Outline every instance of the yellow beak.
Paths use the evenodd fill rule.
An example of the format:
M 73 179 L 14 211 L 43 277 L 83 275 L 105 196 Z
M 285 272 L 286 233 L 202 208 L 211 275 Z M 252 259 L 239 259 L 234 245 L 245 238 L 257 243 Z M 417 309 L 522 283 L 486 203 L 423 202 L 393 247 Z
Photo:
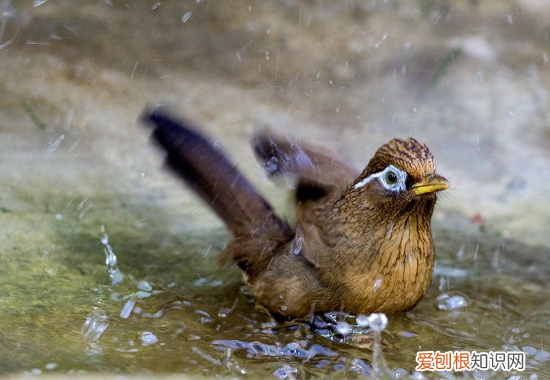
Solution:
M 436 174 L 433 174 L 423 181 L 414 184 L 411 189 L 415 194 L 419 195 L 423 194 L 432 193 L 444 190 L 450 187 L 450 182 L 441 176 Z

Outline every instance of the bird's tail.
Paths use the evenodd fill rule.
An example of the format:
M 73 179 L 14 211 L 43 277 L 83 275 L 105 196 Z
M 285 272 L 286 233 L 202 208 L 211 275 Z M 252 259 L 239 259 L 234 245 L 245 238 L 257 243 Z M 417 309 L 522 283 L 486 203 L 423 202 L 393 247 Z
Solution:
M 287 236 L 290 232 L 290 227 L 276 215 L 271 207 L 217 147 L 213 146 L 209 141 L 191 128 L 187 122 L 176 119 L 157 109 L 146 111 L 142 117 L 145 122 L 153 127 L 152 139 L 166 151 L 165 165 L 173 172 L 187 183 L 224 221 L 233 234 L 237 237 L 243 237 L 255 235 L 261 236 L 263 232 L 272 235 Z

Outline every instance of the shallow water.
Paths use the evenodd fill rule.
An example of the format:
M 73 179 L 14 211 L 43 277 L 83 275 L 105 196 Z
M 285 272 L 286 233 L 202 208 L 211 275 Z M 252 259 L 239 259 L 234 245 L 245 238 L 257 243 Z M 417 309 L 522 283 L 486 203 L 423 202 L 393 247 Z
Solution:
M 39 231 L 48 225 L 46 236 L 34 236 L 30 244 L 12 248 L 13 252 L 2 256 L 2 342 L 0 349 L 3 371 L 43 369 L 55 362 L 55 371 L 72 373 L 80 370 L 122 373 L 161 372 L 182 372 L 234 376 L 244 375 L 262 378 L 282 368 L 294 369 L 305 378 L 318 375 L 353 377 L 370 370 L 371 351 L 332 341 L 313 333 L 299 322 L 278 325 L 264 310 L 254 308 L 254 302 L 241 285 L 237 270 L 220 270 L 215 259 L 228 236 L 221 228 L 173 233 L 148 206 L 130 207 L 111 200 L 90 198 L 95 210 L 81 220 L 77 202 L 60 196 L 48 196 L 50 210 L 18 222 L 28 229 Z M 529 357 L 528 374 L 536 373 L 543 379 L 548 368 L 548 353 L 545 349 L 550 331 L 550 305 L 545 285 L 527 273 L 522 276 L 512 275 L 516 270 L 505 253 L 498 264 L 493 261 L 495 245 L 489 236 L 462 237 L 453 242 L 448 233 L 438 232 L 439 258 L 435 278 L 426 298 L 417 308 L 407 314 L 390 316 L 390 324 L 383 337 L 393 348 L 384 355 L 391 370 L 413 370 L 417 350 L 491 350 L 536 348 Z M 104 262 L 100 228 L 103 222 L 125 281 L 112 286 Z M 471 302 L 467 308 L 447 311 L 435 309 L 435 297 L 449 290 L 459 290 Z M 103 333 L 83 332 L 84 321 L 94 315 L 104 316 L 103 322 L 108 324 Z M 535 256 L 536 251 L 512 244 L 514 248 Z M 10 223 L 17 223 L 18 217 L 9 212 L 4 215 Z M 472 260 L 476 251 L 484 260 Z M 147 215 L 150 224 L 140 225 Z M 459 260 L 455 255 L 458 251 L 465 252 Z M 117 216 L 106 217 L 113 208 Z M 497 246 L 508 246 L 502 238 Z M 4 253 L 9 250 L 3 237 Z M 121 318 L 124 308 L 128 317 Z
M 548 7 L 535 1 L 453 3 L 445 1 L 385 2 L 225 2 L 207 1 L 190 2 L 56 1 L 3 2 L 0 29 L 0 134 L 0 373 L 185 374 L 233 378 L 361 378 L 370 374 L 372 337 L 354 336 L 355 346 L 314 334 L 302 322 L 277 323 L 249 297 L 236 268 L 219 268 L 217 258 L 230 236 L 209 210 L 160 168 L 160 155 L 147 142 L 147 132 L 135 124 L 145 103 L 166 102 L 178 112 L 200 121 L 276 206 L 291 216 L 286 193 L 263 178 L 247 146 L 254 124 L 267 123 L 338 151 L 361 167 L 378 146 L 393 136 L 416 135 L 434 150 L 440 173 L 450 177 L 454 188 L 442 197 L 433 220 L 437 253 L 436 274 L 426 298 L 410 313 L 389 316 L 389 326 L 383 334 L 386 362 L 396 378 L 413 376 L 417 350 L 523 350 L 528 355 L 525 373 L 425 373 L 430 378 L 550 379 L 550 252 L 547 235 L 550 220 L 549 179 L 547 28 Z M 447 292 L 458 292 L 468 299 L 469 306 L 453 310 L 436 309 L 436 298 Z M 105 261 L 110 249 L 117 259 L 114 286 Z

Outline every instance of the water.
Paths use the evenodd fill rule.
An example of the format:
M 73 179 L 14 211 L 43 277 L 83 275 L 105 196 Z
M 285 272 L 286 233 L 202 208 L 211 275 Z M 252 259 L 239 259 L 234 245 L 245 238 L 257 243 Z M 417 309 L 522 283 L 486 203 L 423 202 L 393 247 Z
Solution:
M 446 292 L 441 294 L 436 298 L 435 303 L 435 307 L 439 310 L 455 310 L 461 308 L 467 307 L 470 302 L 466 296 L 458 292 Z
M 192 12 L 190 11 L 185 13 L 184 13 L 181 19 L 182 24 L 183 23 L 186 23 L 191 17 L 192 16 Z
M 106 313 L 102 310 L 96 307 L 94 307 L 90 315 L 86 319 L 83 326 L 82 330 L 82 334 L 83 338 L 91 342 L 94 342 L 98 340 L 109 325 L 108 321 L 108 317 Z
M 388 380 L 393 377 L 398 378 L 406 376 L 407 371 L 400 368 L 396 370 L 392 376 L 386 364 L 382 350 L 381 341 L 382 337 L 381 333 L 387 328 L 388 323 L 388 319 L 385 314 L 377 313 L 373 313 L 367 317 L 367 322 L 374 334 L 374 343 L 372 363 L 372 378 L 383 380 Z
M 263 2 L 169 1 L 131 2 L 41 1 L 18 2 L 3 0 L 0 6 L 0 275 L 0 377 L 23 372 L 31 374 L 142 374 L 262 379 L 365 378 L 378 366 L 383 377 L 422 379 L 550 379 L 550 298 L 547 287 L 550 274 L 547 228 L 550 224 L 549 183 L 548 83 L 546 10 L 534 10 L 534 0 L 519 0 L 512 5 L 492 0 L 481 2 L 414 1 L 346 2 Z M 352 317 L 338 312 L 313 320 L 280 323 L 255 305 L 236 268 L 220 268 L 216 259 L 230 237 L 219 221 L 195 198 L 160 169 L 161 159 L 136 121 L 145 104 L 165 104 L 203 125 L 269 200 L 292 221 L 293 206 L 286 206 L 289 194 L 265 181 L 247 145 L 255 124 L 264 123 L 333 149 L 360 167 L 378 146 L 392 137 L 412 134 L 432 148 L 440 173 L 449 177 L 454 188 L 442 197 L 433 217 L 437 259 L 434 280 L 425 298 L 411 312 L 388 316 L 388 326 L 376 337 L 367 316 Z M 526 353 L 528 367 L 524 373 L 483 372 L 459 374 L 414 372 L 418 350 L 520 350 Z M 298 238 L 294 250 L 299 255 L 302 243 Z M 267 167 L 274 171 L 279 163 L 269 162 Z

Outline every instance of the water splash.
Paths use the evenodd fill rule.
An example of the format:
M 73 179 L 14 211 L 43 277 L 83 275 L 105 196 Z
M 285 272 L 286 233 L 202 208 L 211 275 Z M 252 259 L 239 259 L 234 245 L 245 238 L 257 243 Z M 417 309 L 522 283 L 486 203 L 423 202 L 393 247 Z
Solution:
M 382 352 L 381 339 L 381 334 L 386 328 L 388 323 L 388 319 L 386 315 L 382 313 L 373 313 L 366 318 L 369 325 L 373 332 L 375 337 L 372 364 L 372 378 L 379 380 L 389 380 L 393 378 L 387 366 Z
M 350 334 L 353 330 L 352 331 L 352 326 L 348 323 L 344 321 L 342 321 L 338 323 L 336 328 L 337 332 L 345 336 Z
M 369 321 L 368 316 L 360 314 L 356 318 L 356 322 L 358 326 L 363 327 L 367 327 L 369 323 Z
M 122 282 L 124 278 L 124 276 L 120 271 L 117 266 L 117 259 L 112 248 L 109 243 L 108 236 L 105 231 L 104 224 L 101 227 L 101 242 L 104 246 L 104 250 L 106 257 L 106 262 L 111 280 L 111 285 L 115 285 Z
M 469 306 L 470 302 L 467 296 L 461 293 L 453 291 L 449 291 L 441 294 L 436 298 L 435 302 L 435 306 L 438 310 L 442 310 L 446 311 L 450 310 L 454 310 L 462 308 Z
M 96 342 L 109 325 L 108 318 L 105 312 L 101 309 L 95 306 L 92 311 L 85 321 L 83 327 L 81 333 L 84 339 L 90 342 Z
M 240 375 L 245 375 L 248 371 L 239 364 L 237 360 L 233 357 L 231 349 L 227 349 L 225 352 L 225 356 L 221 359 L 221 363 L 229 370 L 237 373 Z

